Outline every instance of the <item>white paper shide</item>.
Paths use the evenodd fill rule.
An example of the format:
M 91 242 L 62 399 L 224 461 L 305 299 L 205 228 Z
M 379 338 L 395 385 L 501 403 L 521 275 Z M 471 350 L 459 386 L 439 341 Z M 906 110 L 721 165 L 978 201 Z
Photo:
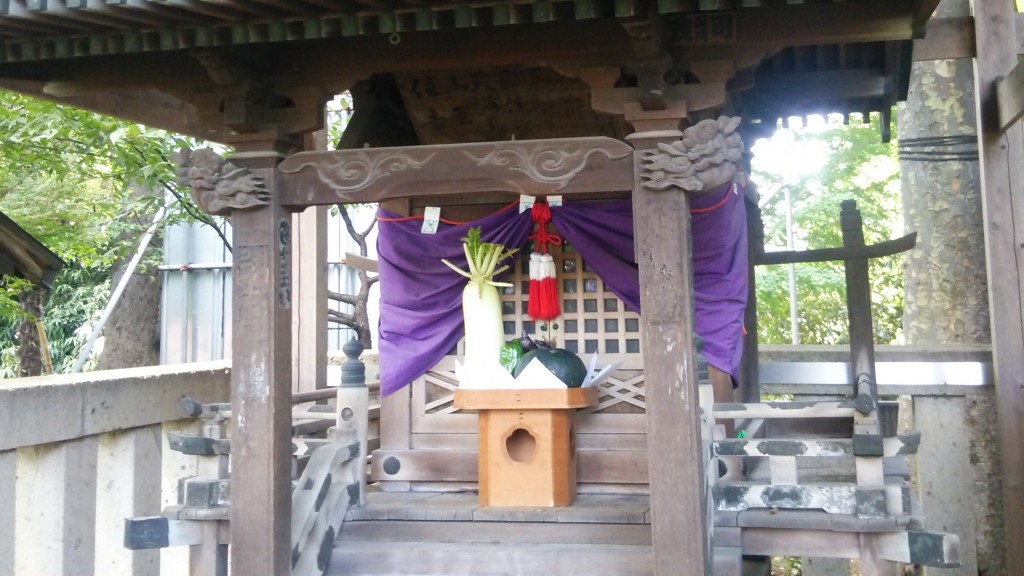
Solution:
M 568 387 L 542 363 L 537 361 L 528 364 L 516 378 L 497 362 L 487 363 L 475 363 L 471 365 L 464 365 L 460 362 L 456 363 L 455 372 L 460 387 L 466 389 L 564 389 Z M 595 354 L 590 360 L 586 377 L 581 387 L 597 386 L 603 382 L 617 369 L 621 361 L 599 369 L 596 367 L 597 359 Z

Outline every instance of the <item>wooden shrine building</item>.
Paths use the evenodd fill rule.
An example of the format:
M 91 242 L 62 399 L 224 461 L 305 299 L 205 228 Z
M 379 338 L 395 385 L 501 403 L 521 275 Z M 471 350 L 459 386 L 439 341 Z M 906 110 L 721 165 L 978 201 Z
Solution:
M 35 285 L 50 287 L 56 273 L 64 266 L 64 262 L 55 254 L 33 237 L 7 216 L 0 213 L 0 261 L 0 275 L 15 275 L 23 278 Z
M 684 168 L 657 187 L 647 153 L 681 142 L 683 128 L 722 115 L 743 118 L 737 133 L 749 142 L 772 131 L 780 118 L 817 113 L 880 113 L 887 119 L 893 104 L 905 97 L 913 59 L 975 58 L 995 371 L 1008 543 L 1024 541 L 1024 411 L 1024 325 L 1022 318 L 1021 244 L 1015 225 L 1024 221 L 1013 200 L 1024 182 L 1021 114 L 1024 73 L 1015 67 L 1020 49 L 1012 0 L 974 1 L 974 18 L 929 20 L 938 0 L 541 0 L 440 3 L 430 0 L 7 0 L 0 2 L 0 87 L 225 144 L 237 150 L 228 161 L 193 151 L 187 172 L 197 201 L 208 212 L 230 216 L 234 234 L 231 406 L 230 561 L 232 573 L 249 576 L 288 574 L 293 564 L 290 411 L 293 330 L 292 214 L 311 206 L 374 201 L 398 214 L 415 215 L 436 206 L 455 219 L 470 220 L 516 200 L 520 195 L 631 199 L 643 316 L 599 317 L 636 325 L 635 338 L 618 329 L 608 336 L 643 375 L 643 410 L 635 411 L 636 392 L 617 391 L 624 409 L 593 415 L 580 435 L 599 449 L 580 456 L 580 482 L 649 486 L 652 574 L 711 574 L 711 518 L 705 486 L 705 450 L 692 331 L 689 182 L 711 176 Z M 388 397 L 382 408 L 382 438 L 372 474 L 395 490 L 440 484 L 463 485 L 473 421 L 440 407 L 450 394 L 415 386 Z M 352 90 L 357 110 L 338 152 L 319 151 L 311 134 L 324 127 L 324 102 L 343 90 Z M 1024 566 L 1024 547 L 1009 545 L 1007 566 Z M 424 378 L 451 383 L 446 366 L 438 365 Z M 718 126 L 723 138 L 737 129 Z

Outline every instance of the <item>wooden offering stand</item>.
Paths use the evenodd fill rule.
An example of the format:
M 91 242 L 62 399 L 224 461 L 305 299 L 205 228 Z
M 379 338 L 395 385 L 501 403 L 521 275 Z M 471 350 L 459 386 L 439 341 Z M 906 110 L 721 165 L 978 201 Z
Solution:
M 476 409 L 479 415 L 479 442 L 478 463 L 480 504 L 484 506 L 513 507 L 558 507 L 570 505 L 576 497 L 576 468 L 574 410 L 597 404 L 597 387 L 556 389 L 456 389 L 454 405 L 461 409 Z

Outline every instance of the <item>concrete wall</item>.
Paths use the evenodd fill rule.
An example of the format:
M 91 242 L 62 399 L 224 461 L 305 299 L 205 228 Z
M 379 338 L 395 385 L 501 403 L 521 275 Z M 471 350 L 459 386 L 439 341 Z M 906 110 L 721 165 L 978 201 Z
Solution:
M 208 403 L 229 401 L 230 375 L 227 362 L 216 362 L 0 381 L 0 492 L 5 498 L 0 510 L 0 576 L 31 575 L 105 576 L 161 574 L 159 551 L 127 551 L 123 545 L 123 518 L 158 514 L 167 501 L 162 492 L 174 493 L 178 477 L 187 475 L 188 459 L 166 449 L 166 431 L 192 425 L 190 420 L 183 420 L 179 401 L 185 395 Z M 163 574 L 187 574 L 187 556 L 183 571 L 163 570 Z M 169 486 L 161 479 L 174 477 Z

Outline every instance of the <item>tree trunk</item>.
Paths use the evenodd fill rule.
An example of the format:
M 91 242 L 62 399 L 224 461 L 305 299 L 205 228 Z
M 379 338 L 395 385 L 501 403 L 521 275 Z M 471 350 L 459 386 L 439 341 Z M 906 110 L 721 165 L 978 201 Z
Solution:
M 906 266 L 905 335 L 909 344 L 980 343 L 991 341 L 987 292 L 985 252 L 975 117 L 972 62 L 968 59 L 913 63 L 909 97 L 898 113 L 904 217 L 907 230 L 918 232 L 918 247 L 909 253 Z M 967 0 L 943 1 L 935 16 L 967 15 Z
M 159 340 L 161 285 L 158 271 L 152 266 L 143 271 L 136 270 L 103 329 L 104 344 L 98 363 L 99 370 L 159 365 Z M 123 263 L 112 278 L 112 285 L 116 286 L 126 271 Z
M 904 331 L 907 344 L 917 345 L 991 342 L 983 220 L 978 159 L 972 60 L 964 59 L 913 63 L 908 101 L 898 109 L 898 121 L 905 229 L 918 232 L 918 246 L 907 256 Z M 974 541 L 965 542 L 971 535 L 961 533 L 964 568 L 954 573 L 974 573 L 975 549 L 977 574 L 992 576 L 1005 574 L 998 445 L 995 434 L 995 410 L 992 395 L 968 395 L 966 424 L 970 435 L 970 458 L 975 478 L 965 480 L 975 498 L 967 506 L 974 509 L 974 518 L 964 519 L 964 525 L 976 524 Z M 968 0 L 942 0 L 933 17 L 970 16 Z M 912 406 L 906 401 L 901 401 L 901 411 Z M 942 531 L 943 526 L 927 526 Z
M 35 322 L 42 316 L 47 294 L 46 290 L 38 285 L 20 295 L 19 300 L 26 315 L 19 323 L 16 334 L 18 345 L 17 353 L 19 362 L 18 377 L 38 376 L 43 374 L 43 362 L 39 336 Z
M 155 265 L 146 265 L 147 260 L 152 263 L 158 262 L 159 258 L 144 258 L 133 273 L 103 329 L 103 347 L 97 363 L 97 370 L 104 370 L 159 365 L 160 360 L 160 308 L 162 288 L 160 274 Z M 141 236 L 155 214 L 148 214 L 133 231 L 121 235 L 121 241 L 131 246 L 130 254 L 117 263 L 111 282 L 112 293 L 127 270 L 127 266 L 136 250 Z M 160 192 L 136 186 L 132 193 L 132 197 L 161 197 Z M 147 251 L 159 250 L 161 233 L 157 233 L 148 247 Z

